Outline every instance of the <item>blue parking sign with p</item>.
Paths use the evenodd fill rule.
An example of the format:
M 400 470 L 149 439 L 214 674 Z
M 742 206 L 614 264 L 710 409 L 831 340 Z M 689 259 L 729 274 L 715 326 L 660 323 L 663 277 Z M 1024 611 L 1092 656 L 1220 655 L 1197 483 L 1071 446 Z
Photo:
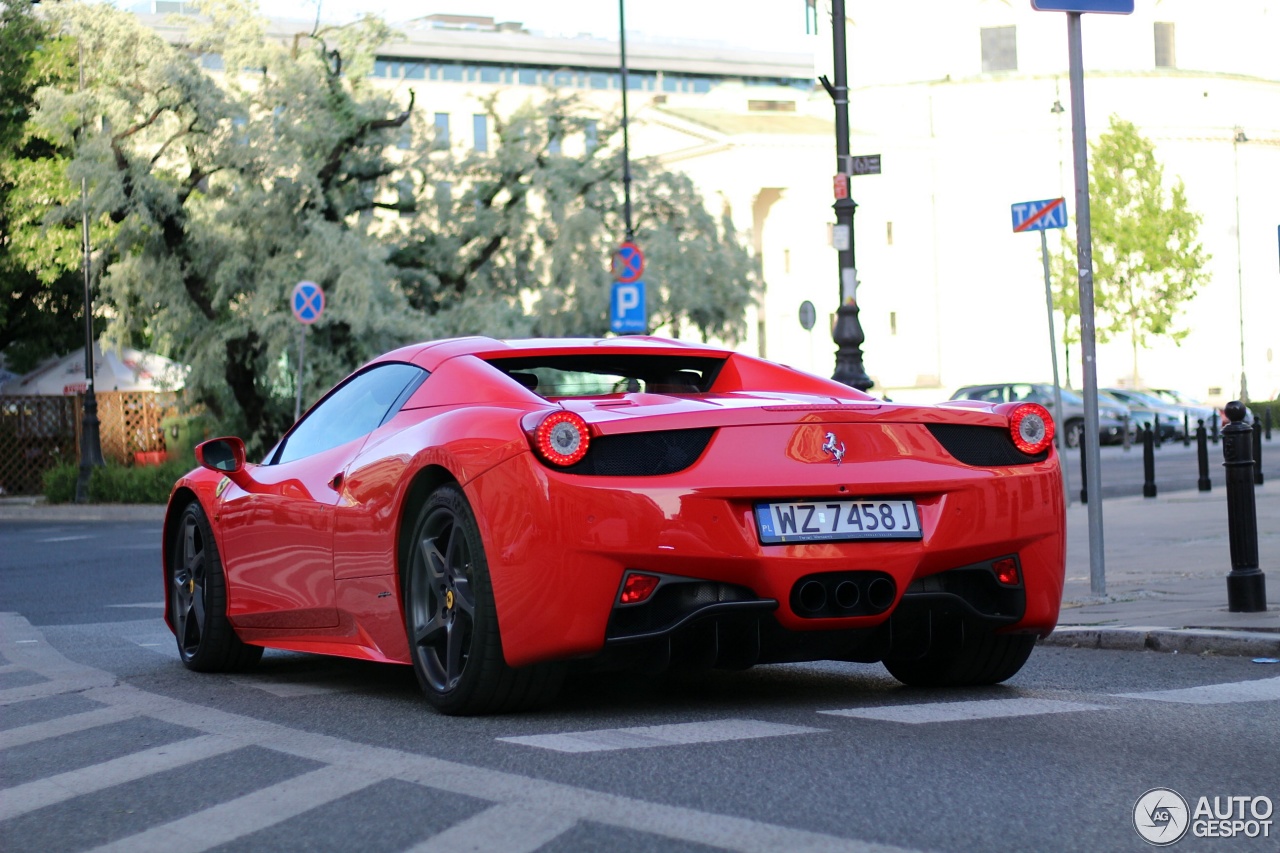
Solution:
M 642 280 L 628 283 L 615 282 L 612 287 L 610 305 L 610 329 L 616 333 L 643 333 L 647 331 L 647 321 L 645 284 Z

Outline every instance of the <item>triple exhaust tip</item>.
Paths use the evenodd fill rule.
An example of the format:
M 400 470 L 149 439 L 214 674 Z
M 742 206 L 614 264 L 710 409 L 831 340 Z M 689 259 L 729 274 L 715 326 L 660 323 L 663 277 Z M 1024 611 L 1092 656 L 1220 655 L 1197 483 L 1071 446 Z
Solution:
M 801 584 L 797 595 L 799 608 L 807 614 L 813 614 L 833 608 L 838 616 L 842 612 L 852 615 L 859 609 L 866 613 L 877 614 L 886 610 L 894 602 L 895 588 L 891 580 L 878 576 L 866 584 L 865 590 L 855 581 L 846 579 L 824 582 L 813 578 Z M 865 607 L 858 608 L 865 596 Z M 834 607 L 828 609 L 829 600 Z

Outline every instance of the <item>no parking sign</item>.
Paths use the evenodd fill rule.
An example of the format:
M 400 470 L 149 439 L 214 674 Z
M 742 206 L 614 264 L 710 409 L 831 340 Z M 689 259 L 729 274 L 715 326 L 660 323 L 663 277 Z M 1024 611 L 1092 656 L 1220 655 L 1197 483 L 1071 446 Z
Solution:
M 292 313 L 299 322 L 305 325 L 309 325 L 317 321 L 323 312 L 325 305 L 325 294 L 318 284 L 310 281 L 300 281 L 294 286 L 291 297 L 291 305 Z

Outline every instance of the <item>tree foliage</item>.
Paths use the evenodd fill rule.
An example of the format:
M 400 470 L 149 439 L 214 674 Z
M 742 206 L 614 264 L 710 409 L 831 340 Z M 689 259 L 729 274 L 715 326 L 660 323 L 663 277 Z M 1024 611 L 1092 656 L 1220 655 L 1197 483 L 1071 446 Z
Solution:
M 308 331 L 306 397 L 311 398 L 372 355 L 411 340 L 458 334 L 524 335 L 603 334 L 608 330 L 609 253 L 623 233 L 616 123 L 555 92 L 504 115 L 486 104 L 496 143 L 481 151 L 447 143 L 415 109 L 414 92 L 393 95 L 370 84 L 375 51 L 394 35 L 376 18 L 299 34 L 285 44 L 267 37 L 264 23 L 245 0 L 221 0 L 200 5 L 201 17 L 187 21 L 186 44 L 175 46 L 108 4 L 55 3 L 48 10 L 50 26 L 84 51 L 89 77 L 84 93 L 64 84 L 42 87 L 32 124 L 43 137 L 76 155 L 65 171 L 69 183 L 86 176 L 103 256 L 102 298 L 113 338 L 152 348 L 193 366 L 187 389 L 225 423 L 263 448 L 287 427 L 292 415 L 299 327 L 289 312 L 288 294 L 299 280 L 316 281 L 326 292 L 326 313 Z M 635 163 L 635 233 L 648 250 L 651 324 L 733 341 L 739 337 L 754 285 L 753 266 L 727 218 L 710 215 L 688 178 Z M 51 199 L 52 216 L 79 216 L 78 197 Z
M 1198 230 L 1202 217 L 1190 209 L 1181 179 L 1166 188 L 1163 168 L 1157 161 L 1152 143 L 1138 133 L 1136 126 L 1113 115 L 1108 129 L 1090 148 L 1090 207 L 1096 327 L 1099 339 L 1105 341 L 1116 335 L 1126 335 L 1133 353 L 1133 377 L 1138 379 L 1138 354 L 1152 338 L 1165 337 L 1179 343 L 1190 331 L 1180 322 L 1183 309 L 1209 277 L 1204 268 L 1210 258 L 1199 241 Z M 1063 240 L 1063 251 L 1054 261 L 1055 302 L 1068 321 L 1079 316 L 1077 242 L 1069 238 Z M 1078 324 L 1073 339 L 1079 341 Z

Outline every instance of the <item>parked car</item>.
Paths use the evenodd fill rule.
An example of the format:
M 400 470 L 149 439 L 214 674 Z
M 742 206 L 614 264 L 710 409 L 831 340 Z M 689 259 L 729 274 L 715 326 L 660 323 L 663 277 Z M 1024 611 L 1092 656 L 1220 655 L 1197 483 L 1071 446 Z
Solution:
M 164 525 L 165 617 L 184 665 L 199 672 L 230 671 L 254 665 L 267 647 L 412 666 L 429 702 L 446 715 L 512 711 L 547 703 L 569 667 L 708 668 L 826 659 L 881 662 L 895 678 L 918 687 L 992 684 L 1012 677 L 1057 621 L 1064 579 L 1065 515 L 1062 476 L 1050 413 L 1038 403 L 910 405 L 888 404 L 847 386 L 724 349 L 645 337 L 512 341 L 474 337 L 409 345 L 372 360 L 320 399 L 258 464 L 246 461 L 244 442 L 232 436 L 197 445 L 198 467 L 175 484 Z
M 994 384 L 965 386 L 959 389 L 952 395 L 951 400 L 970 399 L 993 403 L 1026 401 L 1040 403 L 1052 412 L 1054 407 L 1054 389 L 1051 383 L 1000 383 Z M 1061 425 L 1067 447 L 1074 448 L 1079 446 L 1084 424 L 1084 399 L 1074 392 L 1065 388 L 1061 389 L 1063 412 L 1054 415 Z M 1102 444 L 1122 443 L 1129 413 L 1123 404 L 1114 401 L 1107 402 L 1100 399 L 1099 410 L 1099 437 Z
M 1105 394 L 1129 408 L 1132 417 L 1141 427 L 1149 424 L 1154 428 L 1158 427 L 1160 440 L 1177 440 L 1182 438 L 1184 425 L 1183 418 L 1183 411 L 1179 408 L 1169 405 L 1150 395 L 1130 389 L 1107 388 L 1098 390 L 1100 395 Z
M 1193 434 L 1201 419 L 1207 429 L 1211 429 L 1213 419 L 1215 415 L 1215 409 L 1182 393 L 1172 389 L 1144 389 L 1145 393 L 1160 400 L 1167 405 L 1180 409 L 1187 415 L 1189 428 Z

